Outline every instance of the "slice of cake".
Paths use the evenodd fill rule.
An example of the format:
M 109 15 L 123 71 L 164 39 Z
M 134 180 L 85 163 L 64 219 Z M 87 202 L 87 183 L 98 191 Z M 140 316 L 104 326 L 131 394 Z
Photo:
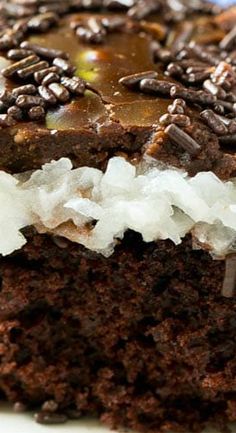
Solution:
M 200 0 L 60 0 L 13 0 L 1 2 L 0 32 L 0 223 L 0 269 L 1 281 L 0 304 L 0 389 L 2 398 L 12 402 L 16 410 L 35 409 L 37 423 L 58 423 L 88 415 L 97 416 L 110 427 L 132 429 L 139 432 L 198 431 L 208 425 L 225 429 L 228 422 L 236 420 L 236 313 L 235 291 L 236 280 L 236 7 L 222 11 L 217 5 Z

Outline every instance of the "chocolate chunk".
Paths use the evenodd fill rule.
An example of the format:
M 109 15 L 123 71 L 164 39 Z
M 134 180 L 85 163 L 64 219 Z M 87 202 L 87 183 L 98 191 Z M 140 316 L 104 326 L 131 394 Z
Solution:
M 52 92 L 54 95 L 58 100 L 59 101 L 63 103 L 67 102 L 70 98 L 70 95 L 68 91 L 62 84 L 58 83 L 53 83 L 48 86 L 48 87 Z
M 235 293 L 236 287 L 236 254 L 231 254 L 226 257 L 225 268 L 225 273 L 223 285 L 221 293 L 223 297 L 229 298 L 233 297 Z
M 7 67 L 2 70 L 2 75 L 5 77 L 10 77 L 16 73 L 18 71 L 23 69 L 36 63 L 40 60 L 38 56 L 34 55 L 31 55 Z
M 156 93 L 170 96 L 170 91 L 173 85 L 173 83 L 166 81 L 162 81 L 154 79 L 142 79 L 140 83 L 140 90 L 145 93 L 152 93 L 156 94 Z
M 68 53 L 65 52 L 61 50 L 53 49 L 41 46 L 41 45 L 31 43 L 27 41 L 23 41 L 20 45 L 21 48 L 23 49 L 30 50 L 39 56 L 48 59 L 53 59 L 57 57 L 67 60 L 69 57 Z
M 165 130 L 165 132 L 173 143 L 176 145 L 181 147 L 189 153 L 190 155 L 195 156 L 198 154 L 201 149 L 200 145 L 191 137 L 181 129 L 177 126 L 173 124 L 170 124 Z
M 122 84 L 131 89 L 135 87 L 144 79 L 148 79 L 156 78 L 158 75 L 159 74 L 155 71 L 146 71 L 126 76 L 125 76 L 119 79 L 119 83 Z

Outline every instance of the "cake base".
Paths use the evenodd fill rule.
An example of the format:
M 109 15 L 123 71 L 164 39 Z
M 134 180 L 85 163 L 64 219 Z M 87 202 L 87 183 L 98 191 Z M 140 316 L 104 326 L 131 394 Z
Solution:
M 163 431 L 200 431 L 207 423 L 223 427 L 229 421 L 236 420 L 235 372 L 236 366 L 235 343 L 236 317 L 235 313 L 236 305 L 234 297 L 229 299 L 220 296 L 225 266 L 224 261 L 214 261 L 207 252 L 192 250 L 191 239 L 187 238 L 177 247 L 170 242 L 144 243 L 138 234 L 129 231 L 111 257 L 105 258 L 61 238 L 53 238 L 27 231 L 28 243 L 21 251 L 1 260 L 0 269 L 2 284 L 0 296 L 0 389 L 5 397 L 13 403 L 19 401 L 30 407 L 38 407 L 48 400 L 53 400 L 58 406 L 57 412 L 70 414 L 76 408 L 78 415 L 95 415 L 111 427 L 128 427 L 135 430 L 148 432 Z

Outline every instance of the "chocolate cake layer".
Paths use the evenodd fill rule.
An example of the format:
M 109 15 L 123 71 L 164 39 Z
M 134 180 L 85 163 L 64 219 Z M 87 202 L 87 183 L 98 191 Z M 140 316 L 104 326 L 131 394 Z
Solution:
M 15 172 L 38 168 L 44 163 L 63 156 L 70 157 L 75 166 L 89 165 L 103 168 L 109 158 L 121 152 L 134 161 L 145 153 L 174 166 L 186 168 L 190 174 L 205 170 L 211 170 L 224 179 L 235 175 L 235 159 L 234 154 L 235 136 L 233 119 L 235 115 L 234 100 L 235 77 L 234 48 L 229 35 L 234 23 L 235 9 L 220 14 L 219 7 L 203 2 L 177 2 L 179 7 L 170 1 L 166 7 L 161 1 L 130 3 L 129 7 L 123 2 L 90 3 L 95 12 L 88 11 L 82 2 L 63 2 L 63 7 L 55 14 L 55 3 L 29 2 L 24 2 L 2 2 L 3 31 L 0 41 L 3 56 L 2 77 L 3 86 L 9 91 L 14 87 L 31 83 L 36 85 L 36 99 L 23 89 L 18 100 L 16 96 L 3 93 L 1 97 L 2 113 L 8 111 L 7 119 L 0 119 L 3 128 L 0 139 L 0 166 L 4 169 Z M 180 112 L 191 119 L 178 119 L 178 109 L 168 107 L 172 101 L 181 98 L 187 102 L 187 108 Z M 172 121 L 183 133 L 177 145 L 172 132 L 166 128 Z M 132 74 L 144 72 L 143 76 L 132 85 L 121 79 Z M 72 91 L 70 80 L 71 73 L 82 79 Z M 194 140 L 197 151 L 189 149 L 184 132 Z M 49 75 L 42 83 L 41 70 L 48 71 Z M 147 78 L 145 83 L 145 71 L 152 71 L 154 78 Z M 5 73 L 7 56 L 11 65 Z M 31 19 L 32 10 L 40 13 Z M 65 82 L 60 75 L 68 75 Z M 26 61 L 32 55 L 37 57 Z M 56 94 L 64 90 L 63 95 Z M 49 47 L 53 52 L 44 49 Z
M 228 420 L 235 420 L 235 299 L 222 297 L 221 292 L 224 262 L 214 260 L 205 252 L 192 250 L 191 240 L 186 238 L 182 245 L 176 247 L 170 242 L 144 243 L 136 233 L 128 232 L 124 240 L 110 258 L 105 258 L 61 239 L 28 233 L 29 243 L 18 253 L 1 261 L 2 290 L 0 296 L 1 340 L 0 387 L 10 401 L 15 402 L 19 401 L 30 407 L 38 406 L 49 400 L 55 402 L 56 411 L 69 414 L 76 409 L 81 415 L 98 414 L 104 422 L 113 427 L 124 426 L 140 431 L 192 430 L 199 431 L 209 423 L 221 426 Z

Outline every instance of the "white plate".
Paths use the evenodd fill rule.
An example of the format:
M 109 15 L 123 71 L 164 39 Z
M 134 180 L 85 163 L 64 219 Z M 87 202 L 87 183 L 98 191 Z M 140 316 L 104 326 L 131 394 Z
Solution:
M 16 414 L 4 404 L 0 404 L 0 433 L 67 433 L 111 433 L 111 431 L 103 427 L 99 422 L 92 420 L 70 421 L 65 424 L 61 425 L 48 426 L 42 425 L 36 423 L 33 418 L 33 414 Z
M 57 425 L 51 426 L 41 425 L 36 423 L 33 418 L 33 414 L 26 413 L 20 414 L 13 413 L 11 409 L 6 405 L 0 403 L 0 433 L 113 433 L 118 433 L 113 430 L 112 431 L 102 426 L 98 421 L 89 419 L 85 419 L 80 421 L 70 421 L 65 424 L 61 425 Z M 212 428 L 213 429 L 206 429 L 203 433 L 218 433 L 220 432 Z M 236 423 L 230 425 L 231 432 L 236 433 Z

